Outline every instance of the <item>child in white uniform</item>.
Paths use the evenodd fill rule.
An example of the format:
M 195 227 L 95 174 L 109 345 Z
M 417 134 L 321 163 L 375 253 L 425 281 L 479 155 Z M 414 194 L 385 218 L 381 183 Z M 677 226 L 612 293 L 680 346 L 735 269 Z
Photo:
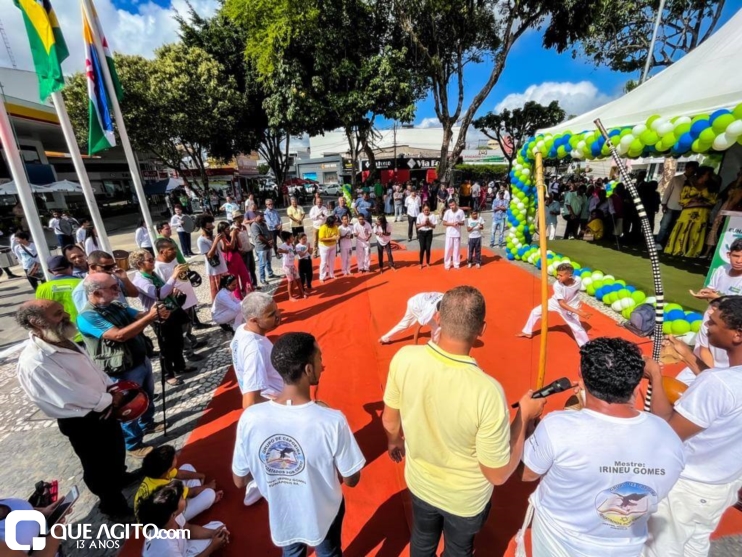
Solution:
M 581 282 L 579 278 L 573 276 L 574 269 L 569 263 L 562 263 L 557 268 L 557 282 L 553 284 L 554 294 L 548 302 L 548 310 L 559 314 L 571 329 L 579 347 L 588 342 L 589 338 L 580 321 L 579 317 L 589 319 L 592 315 L 580 309 L 579 295 Z M 542 315 L 542 306 L 537 306 L 532 311 L 526 324 L 519 337 L 532 338 L 533 329 Z
M 339 234 L 340 236 L 339 245 L 341 261 L 341 271 L 344 277 L 351 275 L 352 242 L 353 234 L 353 225 L 350 224 L 349 217 L 347 214 L 342 217 L 340 226 L 339 227 Z
M 370 255 L 371 251 L 370 244 L 370 240 L 372 233 L 372 229 L 371 224 L 366 221 L 364 215 L 359 213 L 357 218 L 357 222 L 353 224 L 353 234 L 356 239 L 356 252 L 357 268 L 360 273 L 370 272 Z
M 391 337 L 397 333 L 405 330 L 412 326 L 417 322 L 420 326 L 429 326 L 431 329 L 431 339 L 436 343 L 439 329 L 435 316 L 439 309 L 440 302 L 443 297 L 443 293 L 435 292 L 417 294 L 408 300 L 405 314 L 400 322 L 396 325 L 387 333 L 381 337 L 379 342 L 382 344 L 387 344 L 391 342 Z
M 278 251 L 283 254 L 282 261 L 282 269 L 288 282 L 287 287 L 290 301 L 296 301 L 307 296 L 303 289 L 302 282 L 295 264 L 296 255 L 297 253 L 294 245 L 295 241 L 294 235 L 288 231 L 283 231 L 279 233 L 284 243 L 278 247 Z M 296 295 L 293 294 L 295 289 Z
M 464 226 L 466 218 L 463 210 L 459 209 L 455 200 L 449 201 L 449 209 L 445 211 L 442 221 L 446 231 L 444 257 L 444 267 L 447 271 L 452 266 L 458 269 L 460 264 L 460 248 L 461 232 L 460 228 Z
M 480 217 L 478 211 L 472 211 L 470 218 L 467 219 L 466 225 L 468 233 L 468 267 L 470 268 L 475 264 L 477 269 L 481 267 L 481 250 L 482 232 L 484 228 L 484 219 Z

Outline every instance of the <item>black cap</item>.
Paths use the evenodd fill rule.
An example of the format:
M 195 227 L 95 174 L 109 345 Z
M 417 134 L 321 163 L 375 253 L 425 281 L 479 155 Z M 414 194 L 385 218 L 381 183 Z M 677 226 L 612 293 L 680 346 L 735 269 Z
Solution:
M 58 255 L 52 255 L 47 260 L 47 265 L 50 272 L 60 271 L 72 267 L 71 263 L 68 262 L 64 256 Z

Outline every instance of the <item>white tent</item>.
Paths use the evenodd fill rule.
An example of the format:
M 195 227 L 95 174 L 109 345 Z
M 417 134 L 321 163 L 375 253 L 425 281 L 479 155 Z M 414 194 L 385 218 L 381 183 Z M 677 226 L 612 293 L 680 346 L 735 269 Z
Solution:
M 541 131 L 541 133 L 556 133 L 570 130 L 574 133 L 595 129 L 594 120 L 599 117 L 606 128 L 642 124 L 653 114 L 669 117 L 708 114 L 720 108 L 731 108 L 742 102 L 742 65 L 739 60 L 742 49 L 742 10 L 739 10 L 727 23 L 696 49 L 631 92 L 605 105 L 556 126 Z
M 78 183 L 67 180 L 63 180 L 43 186 L 47 192 L 71 192 L 82 193 L 83 191 L 82 186 Z
M 179 178 L 174 178 L 170 177 L 168 181 L 166 188 L 166 192 L 169 192 L 175 189 L 184 185 L 184 183 L 183 179 Z
M 11 181 L 0 185 L 0 195 L 17 195 L 18 193 L 16 187 L 15 182 Z M 31 184 L 30 185 L 32 192 L 37 193 L 41 193 L 50 191 L 43 186 Z

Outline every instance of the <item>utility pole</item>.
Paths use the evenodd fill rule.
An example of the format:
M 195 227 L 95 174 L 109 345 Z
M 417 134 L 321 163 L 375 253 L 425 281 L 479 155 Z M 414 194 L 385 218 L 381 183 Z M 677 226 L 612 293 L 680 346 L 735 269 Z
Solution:
M 650 44 L 644 68 L 640 81 L 640 85 L 645 82 L 648 76 L 651 61 L 653 57 L 653 52 L 655 45 L 659 27 L 660 25 L 665 4 L 665 0 L 661 0 L 658 9 Z
M 397 123 L 395 119 L 393 127 L 393 178 L 396 183 L 397 171 Z

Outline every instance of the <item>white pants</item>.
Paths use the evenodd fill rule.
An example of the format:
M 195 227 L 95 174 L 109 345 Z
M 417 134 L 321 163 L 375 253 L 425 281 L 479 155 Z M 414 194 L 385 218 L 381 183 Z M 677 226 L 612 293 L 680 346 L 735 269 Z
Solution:
M 556 229 L 556 223 L 548 223 L 547 226 L 547 230 L 548 240 L 553 240 L 555 239 Z
M 187 521 L 191 521 L 194 517 L 208 509 L 214 504 L 216 497 L 216 492 L 212 489 L 208 488 L 203 490 L 200 494 L 194 497 L 190 497 L 186 499 L 186 507 L 183 512 Z M 193 479 L 183 481 L 184 486 L 191 488 L 196 487 L 201 487 L 202 483 L 200 480 Z M 178 468 L 183 471 L 196 472 L 195 468 L 189 464 L 184 464 Z
M 366 271 L 370 270 L 370 255 L 371 253 L 370 242 L 359 239 L 357 239 L 356 244 L 356 253 L 357 267 L 359 271 L 362 270 Z
M 737 501 L 737 493 L 742 485 L 742 478 L 728 484 L 716 485 L 706 484 L 683 479 L 679 479 L 666 498 L 659 503 L 657 512 L 650 517 L 648 525 L 649 529 L 649 537 L 642 556 L 647 557 L 698 557 L 707 556 L 710 550 L 710 536 L 717 527 L 725 511 Z
M 412 309 L 409 300 L 408 302 L 407 309 L 401 321 L 382 337 L 383 342 L 388 342 L 392 336 L 413 326 L 419 321 Z M 431 338 L 436 340 L 437 333 L 439 328 L 435 319 L 433 319 L 425 325 L 431 327 Z
M 204 552 L 211 543 L 213 539 L 190 539 L 186 541 L 186 552 L 185 557 L 195 557 Z M 202 527 L 213 530 L 217 530 L 224 526 L 224 523 L 217 521 L 211 521 Z
M 320 245 L 319 248 L 320 259 L 319 278 L 322 281 L 328 278 L 334 278 L 334 272 L 336 253 L 336 245 L 328 246 Z
M 460 260 L 460 237 L 445 237 L 444 266 L 446 269 L 450 268 L 452 263 L 453 263 L 454 268 L 459 268 Z
M 215 323 L 220 324 L 230 324 L 234 330 L 244 323 L 244 318 L 240 308 L 232 311 L 228 310 L 227 311 L 223 311 L 216 317 L 212 316 Z
M 588 336 L 581 323 L 578 316 L 571 312 L 565 311 L 555 300 L 550 299 L 548 303 L 548 310 L 559 314 L 571 329 L 577 343 L 581 347 L 589 341 Z M 532 311 L 525 326 L 522 331 L 525 335 L 531 335 L 536 324 L 542 316 L 542 310 L 541 306 L 537 306 Z
M 341 271 L 344 275 L 351 274 L 352 245 L 352 241 L 349 239 L 345 240 L 341 240 L 340 243 Z

